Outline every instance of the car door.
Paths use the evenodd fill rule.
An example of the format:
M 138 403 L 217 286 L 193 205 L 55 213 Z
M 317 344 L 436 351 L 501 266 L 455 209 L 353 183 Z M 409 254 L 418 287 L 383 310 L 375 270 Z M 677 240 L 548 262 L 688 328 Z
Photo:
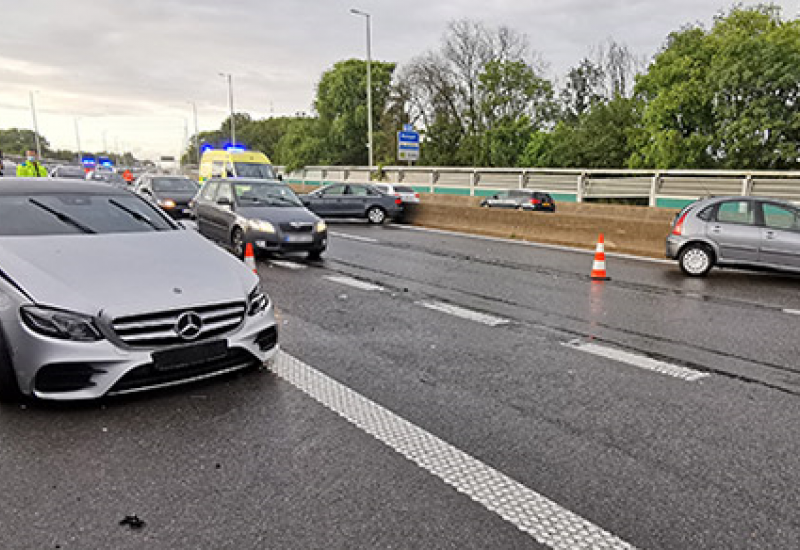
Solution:
M 516 208 L 516 202 L 510 196 L 509 191 L 504 191 L 496 194 L 488 199 L 487 200 L 487 204 L 492 207 L 501 208 Z
M 213 238 L 214 229 L 213 220 L 213 212 L 215 208 L 214 201 L 219 182 L 212 180 L 204 184 L 195 204 L 195 213 L 198 230 L 201 234 L 209 238 Z
M 331 217 L 341 215 L 342 209 L 342 204 L 345 195 L 346 185 L 343 184 L 339 185 L 333 185 L 322 189 L 315 193 L 308 195 L 309 203 L 309 208 L 318 215 Z
M 232 187 L 230 183 L 224 181 L 219 184 L 215 197 L 211 219 L 213 226 L 214 239 L 223 242 L 228 242 L 232 225 L 235 218 L 235 201 Z M 222 200 L 227 200 L 227 204 L 220 204 Z
M 756 211 L 757 203 L 749 199 L 736 199 L 719 203 L 712 219 L 706 226 L 707 237 L 717 244 L 720 255 L 720 260 L 731 262 L 758 263 L 759 258 L 759 251 L 761 247 L 762 229 L 756 222 Z
M 790 268 L 800 268 L 800 211 L 786 205 L 765 202 L 761 203 L 763 216 L 762 238 L 759 259 L 761 263 Z
M 363 185 L 356 185 L 350 184 L 342 201 L 342 215 L 350 217 L 363 217 L 370 203 L 378 201 L 379 195 L 375 191 L 375 195 L 371 195 L 368 187 Z

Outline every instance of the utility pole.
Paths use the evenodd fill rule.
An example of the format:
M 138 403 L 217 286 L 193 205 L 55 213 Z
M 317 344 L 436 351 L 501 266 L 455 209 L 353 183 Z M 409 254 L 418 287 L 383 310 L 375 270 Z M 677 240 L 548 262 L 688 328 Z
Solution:
M 196 101 L 188 101 L 192 106 L 193 111 L 195 144 L 196 150 L 197 161 L 198 167 L 200 164 L 201 156 L 199 138 L 199 132 L 197 112 Z
M 74 125 L 77 148 L 78 156 L 78 161 L 82 163 L 82 150 L 81 145 L 79 128 L 78 121 L 78 117 L 74 117 Z
M 227 79 L 228 87 L 228 94 L 230 114 L 231 128 L 231 146 L 236 146 L 235 122 L 233 98 L 232 77 L 231 73 L 219 73 L 219 75 Z
M 41 161 L 42 160 L 41 149 L 37 119 L 35 103 L 34 98 L 34 91 L 30 91 L 30 97 L 31 109 L 33 124 L 34 134 L 38 160 Z
M 367 98 L 367 113 L 368 141 L 367 145 L 368 151 L 369 177 L 371 181 L 371 176 L 373 164 L 373 126 L 372 103 L 371 68 L 371 14 L 354 8 L 349 11 L 353 14 L 365 17 L 366 27 L 366 43 L 367 65 L 367 82 L 366 86 Z

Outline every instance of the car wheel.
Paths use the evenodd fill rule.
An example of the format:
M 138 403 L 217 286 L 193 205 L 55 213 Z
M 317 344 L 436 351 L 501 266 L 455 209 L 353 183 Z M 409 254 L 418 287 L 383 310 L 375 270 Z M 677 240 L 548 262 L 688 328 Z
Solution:
M 367 212 L 367 218 L 370 223 L 378 225 L 384 223 L 386 216 L 386 212 L 382 208 L 377 206 L 372 206 Z
M 16 375 L 13 369 L 9 355 L 1 334 L 0 335 L 0 403 L 12 403 L 17 401 L 22 397 Z
M 308 252 L 307 257 L 308 260 L 320 260 L 324 251 L 324 249 L 320 249 L 322 250 L 312 250 Z
M 697 277 L 705 276 L 712 268 L 714 264 L 714 255 L 710 248 L 706 245 L 697 243 L 699 244 L 691 244 L 685 247 L 681 252 L 678 259 L 681 270 L 688 276 Z
M 239 228 L 235 228 L 231 235 L 231 247 L 232 251 L 237 258 L 242 259 L 244 258 L 245 250 L 245 240 L 243 231 Z

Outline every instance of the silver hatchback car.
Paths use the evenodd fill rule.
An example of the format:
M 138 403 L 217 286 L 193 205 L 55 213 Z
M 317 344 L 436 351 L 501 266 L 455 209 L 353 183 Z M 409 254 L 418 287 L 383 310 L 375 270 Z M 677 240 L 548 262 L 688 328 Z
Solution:
M 277 351 L 277 332 L 271 303 L 259 286 L 258 277 L 236 258 L 207 241 L 194 231 L 184 229 L 150 202 L 125 190 L 101 184 L 62 179 L 0 179 L 0 398 L 9 402 L 20 394 L 55 400 L 89 399 L 184 383 L 263 364 Z
M 789 203 L 774 199 L 759 197 L 727 196 L 700 200 L 685 207 L 676 217 L 666 243 L 666 257 L 676 259 L 684 273 L 690 276 L 705 276 L 714 266 L 759 267 L 800 272 L 800 209 Z

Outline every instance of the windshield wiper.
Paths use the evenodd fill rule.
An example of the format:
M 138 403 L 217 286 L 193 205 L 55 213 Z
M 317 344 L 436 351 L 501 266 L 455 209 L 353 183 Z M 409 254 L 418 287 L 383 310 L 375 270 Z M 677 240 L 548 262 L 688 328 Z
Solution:
M 42 209 L 51 214 L 67 225 L 71 225 L 84 233 L 91 234 L 96 234 L 96 231 L 76 220 L 67 214 L 52 208 L 34 199 L 29 199 L 30 203 Z
M 132 217 L 137 220 L 144 223 L 149 226 L 156 231 L 163 230 L 157 226 L 148 218 L 142 214 L 131 209 L 127 207 L 113 199 L 109 199 L 108 202 L 114 206 L 122 210 L 127 213 Z

